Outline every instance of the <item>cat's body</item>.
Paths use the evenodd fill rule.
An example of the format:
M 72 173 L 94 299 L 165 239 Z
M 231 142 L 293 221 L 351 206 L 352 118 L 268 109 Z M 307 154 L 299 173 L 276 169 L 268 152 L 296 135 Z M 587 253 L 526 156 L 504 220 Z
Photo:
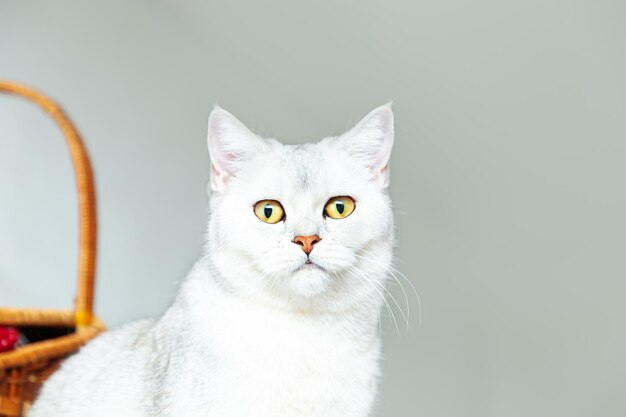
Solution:
M 211 209 L 206 251 L 181 286 L 175 302 L 160 318 L 133 323 L 101 335 L 64 363 L 63 367 L 47 382 L 31 412 L 31 417 L 157 417 L 234 417 L 239 416 L 364 417 L 369 415 L 376 393 L 380 347 L 379 315 L 393 240 L 393 225 L 387 193 L 387 162 L 393 138 L 393 119 L 388 105 L 373 111 L 353 130 L 339 138 L 329 138 L 315 145 L 287 146 L 255 137 L 221 108 L 212 113 L 209 129 L 209 142 L 213 164 Z M 285 215 L 280 222 L 261 221 L 250 213 L 255 202 L 267 199 L 279 204 Z M 344 218 L 329 218 L 324 204 L 333 196 L 352 196 L 357 206 Z M 317 238 L 309 247 L 295 239 L 299 236 Z

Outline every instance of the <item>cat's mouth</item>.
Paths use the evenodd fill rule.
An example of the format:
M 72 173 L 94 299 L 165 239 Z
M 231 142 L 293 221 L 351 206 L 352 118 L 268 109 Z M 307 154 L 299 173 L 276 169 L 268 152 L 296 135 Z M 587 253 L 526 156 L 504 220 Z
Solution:
M 313 270 L 317 269 L 326 272 L 325 268 L 322 267 L 309 259 L 307 259 L 303 264 L 298 267 L 297 271 L 304 270 Z

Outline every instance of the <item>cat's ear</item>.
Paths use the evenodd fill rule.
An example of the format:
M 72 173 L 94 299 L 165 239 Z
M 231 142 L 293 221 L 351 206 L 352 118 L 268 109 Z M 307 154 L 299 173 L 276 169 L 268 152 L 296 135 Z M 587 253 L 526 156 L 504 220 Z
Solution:
M 392 147 L 394 140 L 394 117 L 390 102 L 373 110 L 368 114 L 353 128 L 341 136 L 339 140 L 341 144 L 349 154 L 360 161 L 373 171 L 381 188 L 386 188 L 389 184 L 389 170 L 388 166 Z
M 219 106 L 215 106 L 210 114 L 208 122 L 208 145 L 211 162 L 211 177 L 210 184 L 213 191 L 224 192 L 230 177 L 235 175 L 241 168 L 242 164 L 256 154 L 267 150 L 267 145 L 265 141 L 253 133 L 233 115 Z

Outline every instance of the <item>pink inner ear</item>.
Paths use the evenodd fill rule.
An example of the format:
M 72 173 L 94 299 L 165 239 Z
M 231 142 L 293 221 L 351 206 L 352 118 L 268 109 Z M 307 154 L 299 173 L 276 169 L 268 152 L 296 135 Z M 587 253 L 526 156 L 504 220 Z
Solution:
M 240 156 L 233 152 L 228 152 L 223 155 L 225 160 L 228 161 L 233 161 L 237 159 Z
M 230 171 L 232 168 L 231 163 L 237 160 L 240 156 L 236 153 L 231 151 L 224 152 L 220 152 L 217 156 L 216 164 L 212 167 L 215 172 Z
M 352 129 L 347 134 L 347 139 L 344 143 L 347 148 L 348 152 L 360 160 L 369 167 L 383 173 L 388 162 L 393 142 L 394 129 L 393 126 L 393 114 L 388 104 L 375 109 L 367 115 Z

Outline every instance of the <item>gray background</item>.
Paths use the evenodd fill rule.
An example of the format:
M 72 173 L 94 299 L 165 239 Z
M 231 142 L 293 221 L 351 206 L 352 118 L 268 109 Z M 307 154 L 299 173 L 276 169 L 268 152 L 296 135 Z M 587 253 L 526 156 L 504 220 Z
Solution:
M 462 1 L 209 2 L 177 1 L 37 2 L 0 0 L 0 76 L 20 80 L 44 90 L 62 103 L 81 128 L 92 156 L 97 178 L 100 220 L 97 313 L 111 325 L 163 311 L 200 250 L 204 232 L 208 159 L 205 149 L 206 117 L 216 101 L 261 133 L 295 144 L 342 131 L 374 107 L 393 98 L 397 119 L 397 139 L 392 161 L 392 188 L 398 231 L 397 267 L 408 276 L 422 296 L 422 327 L 415 316 L 408 331 L 399 336 L 388 318 L 384 324 L 384 376 L 377 416 L 626 416 L 625 254 L 626 94 L 626 3 L 619 1 Z M 0 305 L 69 307 L 74 290 L 76 216 L 73 175 L 65 147 L 50 122 L 29 104 L 2 96 L 0 106 Z

